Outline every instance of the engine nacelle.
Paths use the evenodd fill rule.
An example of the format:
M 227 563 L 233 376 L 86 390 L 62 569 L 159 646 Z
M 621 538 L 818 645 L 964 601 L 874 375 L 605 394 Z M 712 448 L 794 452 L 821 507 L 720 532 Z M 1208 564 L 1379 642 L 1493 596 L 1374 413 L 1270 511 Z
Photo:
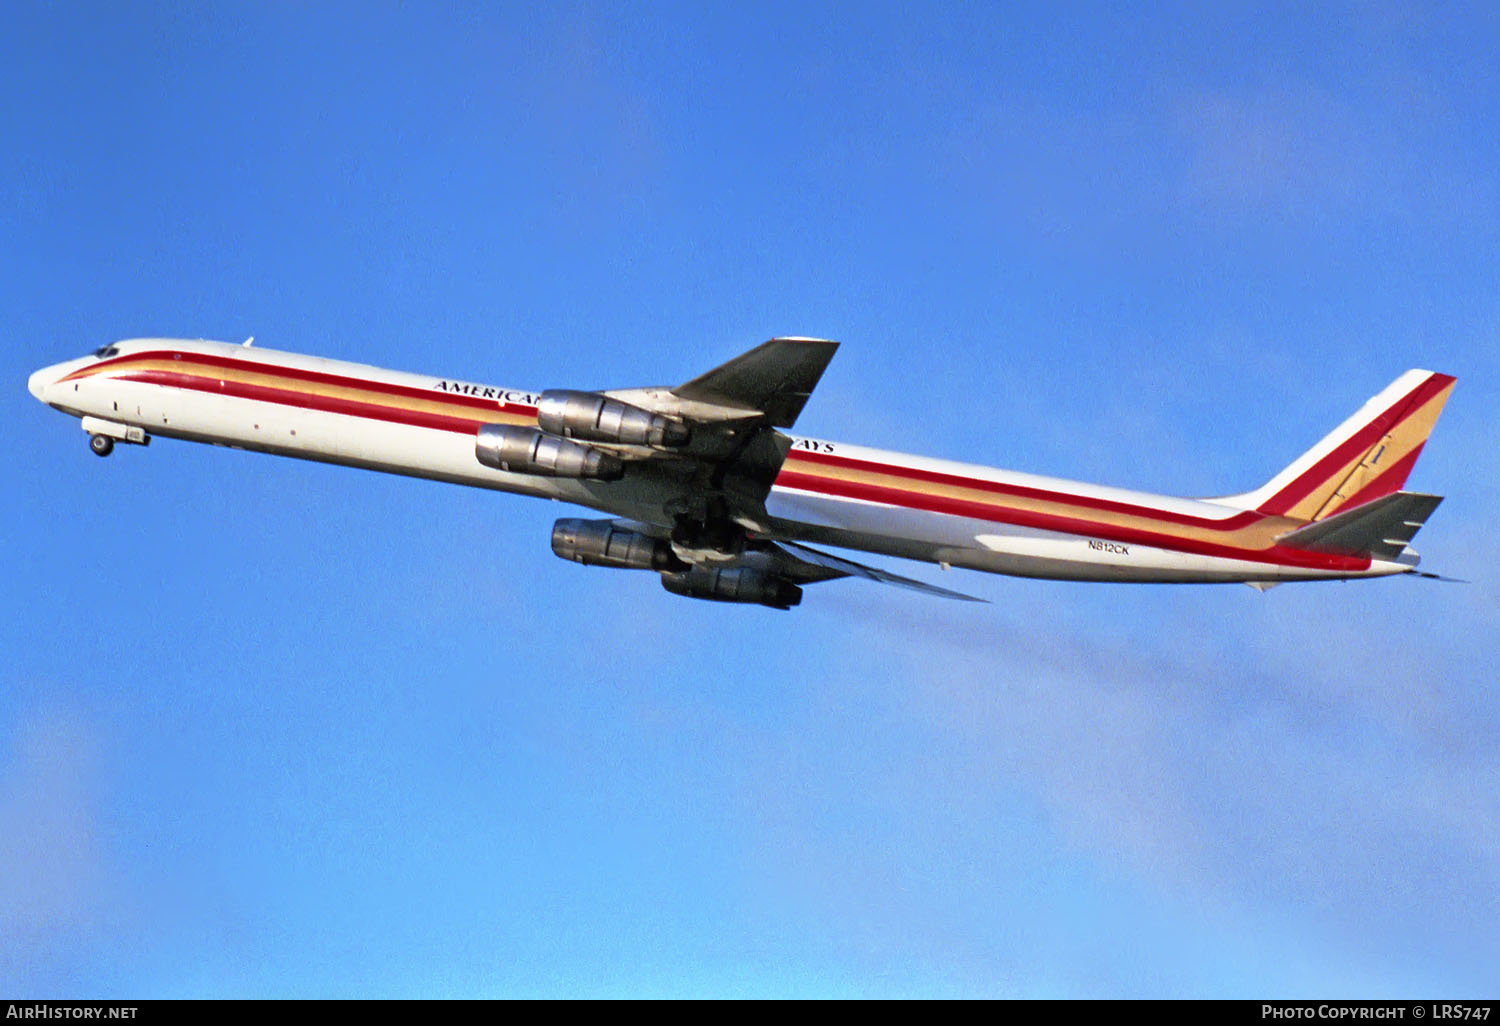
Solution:
M 784 610 L 801 603 L 802 589 L 791 582 L 751 568 L 714 569 L 705 567 L 695 567 L 684 572 L 662 575 L 663 588 L 675 594 L 714 601 L 759 604 Z
M 628 569 L 645 569 L 669 572 L 687 570 L 687 565 L 678 559 L 668 541 L 620 528 L 609 520 L 558 519 L 553 528 L 551 542 L 554 553 L 561 558 L 589 565 Z
M 543 431 L 563 437 L 595 442 L 649 446 L 658 449 L 675 449 L 687 444 L 692 434 L 687 425 L 667 417 L 594 393 L 565 390 L 548 390 L 543 393 L 538 404 L 537 424 Z
M 476 456 L 479 462 L 492 468 L 513 473 L 553 477 L 606 480 L 618 480 L 624 473 L 624 463 L 615 455 L 571 442 L 530 428 L 497 424 L 486 424 L 479 428 L 476 444 Z

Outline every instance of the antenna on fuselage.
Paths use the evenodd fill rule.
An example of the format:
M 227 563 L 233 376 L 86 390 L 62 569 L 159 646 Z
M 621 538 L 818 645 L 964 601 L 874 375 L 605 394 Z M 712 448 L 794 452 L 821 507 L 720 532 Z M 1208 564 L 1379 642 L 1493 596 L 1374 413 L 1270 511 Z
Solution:
M 242 344 L 245 347 L 251 347 L 254 341 L 254 335 L 248 337 Z

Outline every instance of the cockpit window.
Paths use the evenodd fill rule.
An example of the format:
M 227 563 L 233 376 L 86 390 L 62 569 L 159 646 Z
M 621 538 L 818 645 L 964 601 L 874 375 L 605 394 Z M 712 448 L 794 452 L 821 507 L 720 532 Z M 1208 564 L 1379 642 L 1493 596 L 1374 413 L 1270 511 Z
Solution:
M 118 355 L 119 351 L 118 347 L 114 345 L 106 345 L 96 350 L 94 355 L 99 358 L 104 358 Z

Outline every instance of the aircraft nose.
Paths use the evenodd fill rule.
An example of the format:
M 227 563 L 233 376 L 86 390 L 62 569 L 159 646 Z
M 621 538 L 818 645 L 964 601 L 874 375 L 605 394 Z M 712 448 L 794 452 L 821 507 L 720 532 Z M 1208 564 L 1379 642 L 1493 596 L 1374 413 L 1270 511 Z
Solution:
M 45 390 L 55 378 L 52 367 L 46 367 L 31 374 L 28 380 L 28 389 L 34 397 L 41 401 L 45 402 Z

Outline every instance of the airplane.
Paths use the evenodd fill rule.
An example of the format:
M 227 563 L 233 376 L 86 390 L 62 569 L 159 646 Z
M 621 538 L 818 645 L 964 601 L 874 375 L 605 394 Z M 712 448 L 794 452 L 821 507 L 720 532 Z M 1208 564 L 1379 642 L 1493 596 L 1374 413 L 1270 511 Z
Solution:
M 787 609 L 801 602 L 803 586 L 839 578 L 862 578 L 956 599 L 983 600 L 823 552 L 817 544 L 1013 576 L 1081 581 L 1248 584 L 1262 591 L 1285 582 L 1420 574 L 1410 542 L 1442 497 L 1401 490 L 1454 384 L 1452 375 L 1408 370 L 1270 481 L 1251 492 L 1216 498 L 1177 498 L 895 453 L 788 434 L 839 346 L 828 339 L 774 338 L 681 385 L 600 391 L 511 389 L 254 347 L 245 343 L 155 338 L 120 341 L 30 375 L 29 391 L 45 404 L 79 419 L 93 453 L 107 457 L 118 443 L 148 446 L 154 435 L 333 463 L 571 502 L 605 513 L 606 519 L 560 518 L 550 536 L 555 554 L 580 564 L 657 572 L 666 590 L 687 597 Z

